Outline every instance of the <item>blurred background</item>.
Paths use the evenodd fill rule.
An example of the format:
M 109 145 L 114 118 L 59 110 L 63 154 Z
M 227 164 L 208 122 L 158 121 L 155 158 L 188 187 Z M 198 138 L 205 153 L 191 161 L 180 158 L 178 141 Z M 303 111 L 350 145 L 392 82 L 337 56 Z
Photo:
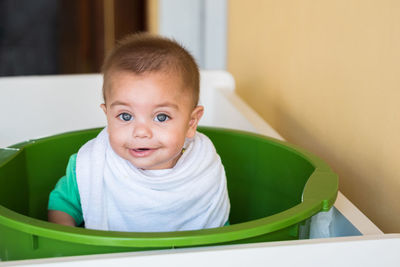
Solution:
M 182 44 L 193 54 L 201 68 L 224 69 L 226 64 L 226 0 L 125 0 L 0 0 L 0 76 L 37 75 L 56 74 L 93 73 L 99 72 L 105 55 L 113 48 L 116 42 L 128 34 L 139 32 L 152 32 L 173 38 Z
M 236 82 L 236 92 L 257 112 L 288 141 L 301 146 L 322 157 L 339 175 L 341 192 L 347 197 L 381 229 L 387 233 L 400 231 L 400 166 L 398 158 L 400 147 L 400 0 L 302 0 L 57 0 L 0 0 L 0 76 L 84 73 L 99 72 L 105 54 L 112 49 L 116 41 L 126 34 L 141 31 L 156 33 L 177 39 L 193 54 L 202 69 L 225 69 L 232 73 Z
M 107 1 L 87 0 L 0 0 L 0 76 L 55 74 L 90 73 L 99 72 L 105 53 L 112 48 L 115 41 L 129 33 L 146 31 L 146 1 L 130 0 Z

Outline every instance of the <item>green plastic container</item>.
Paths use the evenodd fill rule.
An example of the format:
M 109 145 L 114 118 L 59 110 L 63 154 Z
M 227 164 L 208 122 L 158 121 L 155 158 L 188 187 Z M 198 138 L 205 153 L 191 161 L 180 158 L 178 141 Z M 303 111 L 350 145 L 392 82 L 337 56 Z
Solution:
M 263 136 L 245 132 L 214 128 L 200 128 L 199 130 L 209 136 L 213 141 L 226 169 L 228 188 L 231 204 L 230 226 L 205 230 L 155 233 L 146 233 L 102 231 L 62 226 L 47 222 L 47 206 L 49 194 L 60 177 L 64 175 L 69 156 L 77 152 L 80 146 L 97 135 L 101 129 L 92 129 L 67 133 L 25 142 L 0 150 L 0 261 L 12 260 L 131 251 L 135 251 L 195 246 L 233 244 L 296 239 L 307 236 L 310 217 L 319 212 L 329 210 L 335 201 L 338 189 L 338 179 L 326 163 L 310 153 L 286 143 Z

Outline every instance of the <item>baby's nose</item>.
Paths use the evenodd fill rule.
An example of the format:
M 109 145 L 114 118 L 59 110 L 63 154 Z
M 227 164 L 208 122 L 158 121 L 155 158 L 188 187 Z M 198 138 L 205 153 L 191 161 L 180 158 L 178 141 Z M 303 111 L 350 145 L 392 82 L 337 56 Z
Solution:
M 139 122 L 135 123 L 133 130 L 133 136 L 136 138 L 150 138 L 152 137 L 152 133 L 151 129 L 149 125 L 145 123 L 137 123 Z

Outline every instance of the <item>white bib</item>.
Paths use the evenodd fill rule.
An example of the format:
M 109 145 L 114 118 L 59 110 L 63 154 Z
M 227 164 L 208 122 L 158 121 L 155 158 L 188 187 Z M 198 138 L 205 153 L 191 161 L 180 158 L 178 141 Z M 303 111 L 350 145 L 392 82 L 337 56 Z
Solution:
M 81 202 L 85 227 L 90 229 L 141 232 L 157 232 L 204 229 L 223 226 L 228 220 L 230 207 L 227 189 L 225 172 L 220 159 L 211 141 L 203 134 L 197 132 L 194 138 L 186 141 L 185 151 L 173 168 L 162 170 L 142 170 L 135 167 L 128 161 L 118 156 L 110 146 L 107 129 L 103 129 L 99 135 L 82 146 L 77 155 L 76 170 L 77 181 Z

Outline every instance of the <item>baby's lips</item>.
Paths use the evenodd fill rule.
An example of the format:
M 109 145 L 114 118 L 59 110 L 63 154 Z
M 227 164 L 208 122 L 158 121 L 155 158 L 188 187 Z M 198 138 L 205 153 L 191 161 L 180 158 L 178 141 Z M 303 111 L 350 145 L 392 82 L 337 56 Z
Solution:
M 137 148 L 132 150 L 136 151 L 146 151 L 151 149 L 149 148 Z
M 135 157 L 139 157 L 140 158 L 150 156 L 154 151 L 155 153 L 155 149 L 149 148 L 137 148 L 135 149 L 130 149 L 130 154 Z

